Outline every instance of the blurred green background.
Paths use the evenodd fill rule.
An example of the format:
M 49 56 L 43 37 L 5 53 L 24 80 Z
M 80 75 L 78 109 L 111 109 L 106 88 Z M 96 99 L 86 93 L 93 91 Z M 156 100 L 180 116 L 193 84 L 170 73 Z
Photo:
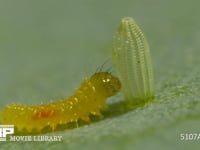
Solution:
M 153 64 L 155 72 L 155 82 L 156 96 L 155 101 L 144 106 L 117 116 L 110 117 L 106 117 L 102 120 L 79 128 L 48 134 L 51 135 L 63 135 L 63 142 L 30 142 L 0 143 L 0 149 L 44 149 L 48 147 L 49 150 L 56 149 L 94 149 L 98 150 L 107 149 L 111 150 L 136 149 L 197 149 L 200 145 L 200 140 L 184 141 L 180 140 L 180 133 L 200 133 L 200 66 L 199 68 L 200 60 L 200 21 L 199 17 L 200 11 L 199 7 L 200 2 L 196 0 L 189 1 L 185 0 L 125 0 L 121 1 L 111 0 L 91 1 L 93 0 L 79 0 L 75 1 L 71 0 L 36 0 L 32 1 L 28 0 L 0 0 L 0 104 L 1 108 L 5 105 L 13 102 L 18 103 L 32 105 L 59 99 L 68 96 L 74 92 L 84 78 L 89 76 L 94 73 L 96 69 L 109 59 L 108 67 L 111 67 L 111 60 L 112 38 L 117 28 L 122 17 L 127 16 L 133 17 L 146 35 L 150 45 Z M 119 98 L 115 96 L 114 100 Z

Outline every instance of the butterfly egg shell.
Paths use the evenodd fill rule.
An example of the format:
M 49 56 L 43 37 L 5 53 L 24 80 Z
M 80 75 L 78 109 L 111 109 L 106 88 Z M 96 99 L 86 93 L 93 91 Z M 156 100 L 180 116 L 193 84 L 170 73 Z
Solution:
M 152 65 L 150 53 L 149 46 L 145 37 L 141 30 L 134 20 L 130 17 L 122 18 L 121 22 L 117 31 L 114 36 L 113 41 L 112 59 L 114 66 L 121 81 L 122 85 L 122 91 L 125 98 L 129 102 L 133 104 L 140 104 L 153 99 L 154 95 L 154 82 Z

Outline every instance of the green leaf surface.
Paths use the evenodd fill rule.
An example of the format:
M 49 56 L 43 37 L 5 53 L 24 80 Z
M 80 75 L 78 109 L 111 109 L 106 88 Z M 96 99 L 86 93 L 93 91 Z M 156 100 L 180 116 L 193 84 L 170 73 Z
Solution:
M 16 1 L 2 0 L 0 4 L 0 108 L 11 103 L 17 103 L 31 105 L 43 102 L 47 103 L 51 100 L 56 100 L 71 95 L 85 77 L 92 75 L 98 67 L 102 65 L 106 60 L 110 60 L 108 67 L 112 67 L 111 60 L 112 37 L 117 28 L 122 17 L 126 16 L 130 16 L 134 18 L 145 34 L 149 42 L 155 75 L 155 88 L 156 97 L 154 101 L 143 106 L 129 111 L 124 110 L 123 105 L 119 101 L 123 100 L 119 95 L 113 98 L 108 101 L 110 115 L 105 115 L 104 119 L 81 127 L 47 134 L 45 135 L 61 135 L 63 139 L 62 142 L 0 142 L 0 149 L 46 149 L 50 150 L 57 149 L 93 149 L 98 150 L 107 149 L 111 150 L 136 149 L 192 149 L 198 149 L 200 146 L 200 140 L 182 141 L 180 137 L 180 133 L 200 133 L 200 50 L 200 21 L 199 16 L 200 12 L 199 8 L 200 2 L 196 0 L 189 1 L 183 0 L 154 0 L 150 1 L 136 0 L 131 0 L 117 1 L 111 0 L 91 1 L 87 0 L 83 1 L 67 1 L 61 0 L 55 1 L 51 0 L 47 1 L 39 0 L 30 1 L 20 0 Z

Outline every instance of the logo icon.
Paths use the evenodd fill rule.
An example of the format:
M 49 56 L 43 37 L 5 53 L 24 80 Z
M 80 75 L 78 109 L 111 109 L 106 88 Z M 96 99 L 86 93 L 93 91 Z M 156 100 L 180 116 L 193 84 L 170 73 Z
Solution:
M 8 134 L 13 134 L 14 132 L 14 125 L 0 125 L 0 141 L 6 141 L 6 138 Z

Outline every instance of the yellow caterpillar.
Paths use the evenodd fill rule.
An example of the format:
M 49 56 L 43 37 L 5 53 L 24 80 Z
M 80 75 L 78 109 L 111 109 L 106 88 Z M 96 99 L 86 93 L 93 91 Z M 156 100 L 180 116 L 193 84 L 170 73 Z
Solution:
M 30 106 L 14 104 L 4 107 L 0 114 L 0 120 L 2 124 L 11 124 L 15 126 L 19 132 L 23 132 L 24 129 L 28 132 L 38 131 L 39 132 L 46 127 L 50 127 L 53 131 L 59 126 L 57 125 L 62 125 L 73 122 L 77 122 L 78 120 L 82 120 L 88 122 L 90 121 L 89 114 L 99 116 L 101 115 L 100 110 L 104 108 L 106 104 L 106 99 L 111 96 L 115 95 L 121 88 L 121 84 L 118 78 L 114 76 L 107 72 L 98 72 L 94 74 L 88 79 L 85 79 L 82 83 L 80 87 L 76 90 L 74 94 L 68 98 L 58 101 L 47 104 L 42 104 L 38 106 Z

